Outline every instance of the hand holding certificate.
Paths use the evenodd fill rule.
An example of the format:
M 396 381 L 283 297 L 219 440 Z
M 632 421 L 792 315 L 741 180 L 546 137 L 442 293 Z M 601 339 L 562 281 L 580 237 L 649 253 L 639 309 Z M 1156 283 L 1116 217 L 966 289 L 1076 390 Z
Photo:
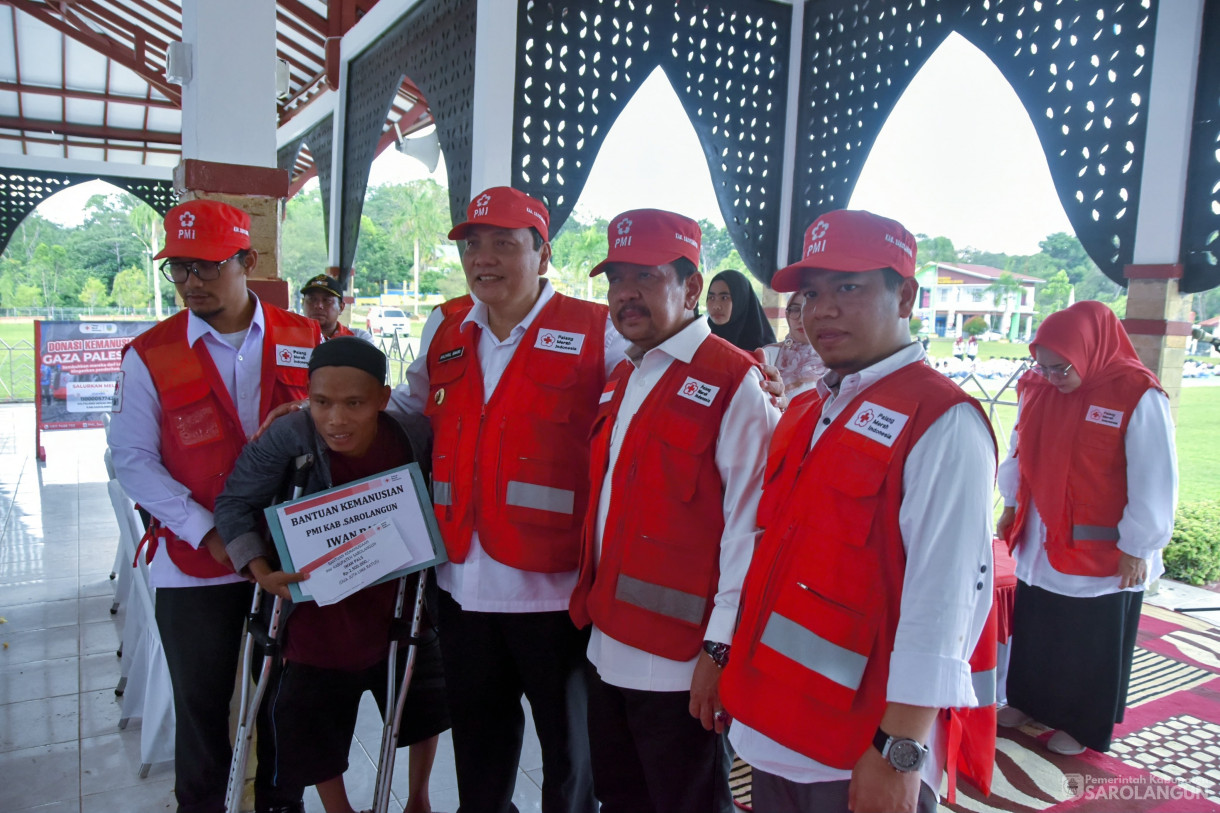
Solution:
M 295 601 L 312 600 L 321 605 L 333 604 L 365 587 L 446 561 L 420 467 L 413 463 L 366 480 L 358 481 L 266 509 L 266 514 L 284 571 L 309 573 L 307 581 L 289 586 Z

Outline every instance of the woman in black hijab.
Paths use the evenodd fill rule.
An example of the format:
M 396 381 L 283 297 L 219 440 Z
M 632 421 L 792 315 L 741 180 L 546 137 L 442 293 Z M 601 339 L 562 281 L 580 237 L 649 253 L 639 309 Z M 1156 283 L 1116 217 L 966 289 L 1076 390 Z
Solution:
M 715 275 L 708 286 L 707 305 L 709 323 L 713 334 L 748 352 L 775 342 L 775 335 L 762 307 L 748 279 L 740 271 L 726 270 Z

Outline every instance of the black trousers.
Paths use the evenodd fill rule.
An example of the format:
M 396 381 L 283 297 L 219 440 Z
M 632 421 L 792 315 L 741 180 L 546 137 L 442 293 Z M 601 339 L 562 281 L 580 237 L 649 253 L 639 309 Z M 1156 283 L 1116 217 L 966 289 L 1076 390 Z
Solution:
M 589 725 L 596 793 L 603 813 L 727 813 L 734 808 L 728 782 L 731 759 L 723 736 L 704 729 L 700 721 L 689 714 L 690 691 L 660 692 L 625 689 L 602 682 L 594 666 L 586 661 L 589 678 Z
M 451 721 L 461 813 L 509 813 L 518 809 L 511 803 L 520 757 L 524 727 L 523 694 L 529 700 L 542 752 L 543 766 L 542 813 L 591 813 L 595 810 L 586 718 L 587 693 L 582 665 L 589 632 L 577 630 L 566 612 L 522 613 L 489 613 L 464 611 L 447 592 L 440 591 L 440 638 Z
M 760 813 L 848 813 L 848 804 L 850 780 L 846 780 L 805 784 L 798 783 L 755 769 L 752 773 L 751 802 L 753 811 Z M 926 783 L 921 782 L 916 813 L 937 813 L 939 797 Z
M 200 587 L 162 588 L 157 590 L 155 612 L 173 688 L 175 715 L 175 791 L 180 813 L 223 813 L 232 749 L 229 734 L 229 708 L 235 685 L 244 624 L 251 602 L 253 586 L 247 582 Z M 273 765 L 275 760 L 263 761 L 274 739 L 259 732 L 259 770 L 256 780 L 256 808 L 261 811 L 287 807 L 293 810 L 300 802 L 302 789 L 274 788 L 263 764 Z

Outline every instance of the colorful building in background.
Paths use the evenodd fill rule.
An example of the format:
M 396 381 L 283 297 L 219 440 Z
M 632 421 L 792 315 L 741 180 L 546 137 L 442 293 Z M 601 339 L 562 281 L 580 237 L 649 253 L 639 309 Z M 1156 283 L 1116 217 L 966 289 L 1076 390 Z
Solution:
M 914 315 L 923 321 L 923 331 L 942 337 L 961 337 L 964 323 L 975 316 L 983 318 L 989 324 L 989 331 L 980 338 L 1018 340 L 1032 335 L 1035 306 L 1036 285 L 1045 281 L 1038 278 L 982 265 L 966 264 L 928 263 L 917 273 L 916 278 L 921 287 Z M 1018 287 L 1006 290 L 995 287 L 1006 272 L 1014 279 Z

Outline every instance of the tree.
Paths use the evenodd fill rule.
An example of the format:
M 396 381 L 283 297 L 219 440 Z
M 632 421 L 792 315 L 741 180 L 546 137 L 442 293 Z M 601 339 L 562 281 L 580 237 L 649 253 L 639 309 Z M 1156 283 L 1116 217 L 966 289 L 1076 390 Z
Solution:
M 1060 270 L 1042 286 L 1037 298 L 1037 314 L 1042 317 L 1058 311 L 1066 307 L 1072 286 L 1066 271 Z
M 909 325 L 909 329 L 912 336 L 918 335 L 924 322 L 918 317 L 911 317 Z
M 78 297 L 79 301 L 92 312 L 95 307 L 106 305 L 109 301 L 109 297 L 106 290 L 105 284 L 99 279 L 95 277 L 89 277 L 85 282 Z
M 917 241 L 917 257 L 920 262 L 936 262 L 953 263 L 958 261 L 958 254 L 950 238 L 942 236 L 931 238 L 924 234 L 916 235 Z
M 142 308 L 147 306 L 151 298 L 151 292 L 147 284 L 145 273 L 140 267 L 133 266 L 115 275 L 111 295 L 116 305 L 122 308 Z
M 977 336 L 987 331 L 989 328 L 987 321 L 980 316 L 975 316 L 963 323 L 962 332 L 969 336 Z
M 58 292 L 60 284 L 64 277 L 68 267 L 67 250 L 61 245 L 48 246 L 44 243 L 36 248 L 31 265 L 36 272 L 41 288 L 43 302 L 48 306 L 53 307 L 58 304 Z

